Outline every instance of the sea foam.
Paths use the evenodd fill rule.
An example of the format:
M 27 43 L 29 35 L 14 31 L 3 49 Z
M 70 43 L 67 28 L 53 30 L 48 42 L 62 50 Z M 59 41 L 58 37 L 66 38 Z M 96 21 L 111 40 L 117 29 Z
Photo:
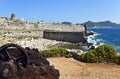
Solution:
M 93 32 L 94 34 L 87 37 L 88 44 L 89 43 L 93 43 L 93 45 L 95 48 L 98 47 L 98 46 L 104 44 L 100 42 L 102 41 L 102 39 L 98 39 L 95 37 L 102 34 L 99 34 L 93 31 L 90 32 Z

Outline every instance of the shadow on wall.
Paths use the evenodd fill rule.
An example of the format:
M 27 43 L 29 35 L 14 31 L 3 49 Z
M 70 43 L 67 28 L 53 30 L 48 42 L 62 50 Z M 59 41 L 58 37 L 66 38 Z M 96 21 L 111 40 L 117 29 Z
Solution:
M 54 40 L 59 41 L 67 42 L 76 43 L 81 43 L 79 42 L 83 43 L 87 43 L 87 40 L 86 40 L 83 32 L 54 32 L 48 31 L 44 31 L 43 34 L 43 38 Z

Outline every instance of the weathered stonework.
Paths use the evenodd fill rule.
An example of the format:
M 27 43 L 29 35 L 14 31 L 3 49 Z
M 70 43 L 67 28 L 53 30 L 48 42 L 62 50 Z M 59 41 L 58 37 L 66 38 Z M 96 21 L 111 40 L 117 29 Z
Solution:
M 53 40 L 62 41 L 76 43 L 81 43 L 79 42 L 83 43 L 86 43 L 87 41 L 84 36 L 84 33 L 82 32 L 50 32 L 44 31 L 43 36 L 45 38 Z
M 40 30 L 38 31 L 43 32 L 42 35 L 41 34 L 40 32 L 39 35 L 40 36 L 42 36 L 45 38 L 59 41 L 75 42 L 79 42 L 86 43 L 86 41 L 85 37 L 87 34 L 87 29 L 85 25 L 79 24 L 70 24 L 54 23 L 48 23 L 43 21 L 39 22 L 25 22 L 20 19 L 19 19 L 16 17 L 11 18 L 13 19 L 5 17 L 0 17 L 0 28 L 6 29 L 11 30 L 9 29 L 16 30 L 29 30 L 31 31 L 35 29 L 36 30 Z M 20 32 L 19 34 L 21 34 Z
M 78 24 L 72 24 L 68 25 L 70 24 L 55 23 L 48 23 L 43 21 L 41 22 L 25 22 L 20 19 L 16 17 L 13 17 L 13 19 L 5 17 L 0 17 L 0 28 L 4 28 L 15 29 L 39 29 L 43 31 L 44 30 L 51 30 L 58 31 L 73 32 L 85 32 L 85 30 L 86 30 L 84 25 Z

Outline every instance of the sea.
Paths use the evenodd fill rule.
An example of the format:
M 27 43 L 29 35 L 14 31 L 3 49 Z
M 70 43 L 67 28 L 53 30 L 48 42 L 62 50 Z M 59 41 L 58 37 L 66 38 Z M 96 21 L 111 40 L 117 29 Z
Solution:
M 97 44 L 102 44 L 100 45 L 105 44 L 107 44 L 112 45 L 119 53 L 120 51 L 120 28 L 88 28 L 88 30 L 94 32 L 94 34 L 89 36 L 88 38 L 88 42 L 93 43 L 94 43 L 94 46 L 97 46 Z

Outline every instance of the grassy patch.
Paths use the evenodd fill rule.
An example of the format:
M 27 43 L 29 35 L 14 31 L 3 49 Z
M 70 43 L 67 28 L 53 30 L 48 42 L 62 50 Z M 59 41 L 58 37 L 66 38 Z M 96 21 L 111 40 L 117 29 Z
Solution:
M 59 57 L 66 56 L 68 51 L 64 48 L 51 48 L 53 49 L 46 50 L 39 52 L 45 57 Z

